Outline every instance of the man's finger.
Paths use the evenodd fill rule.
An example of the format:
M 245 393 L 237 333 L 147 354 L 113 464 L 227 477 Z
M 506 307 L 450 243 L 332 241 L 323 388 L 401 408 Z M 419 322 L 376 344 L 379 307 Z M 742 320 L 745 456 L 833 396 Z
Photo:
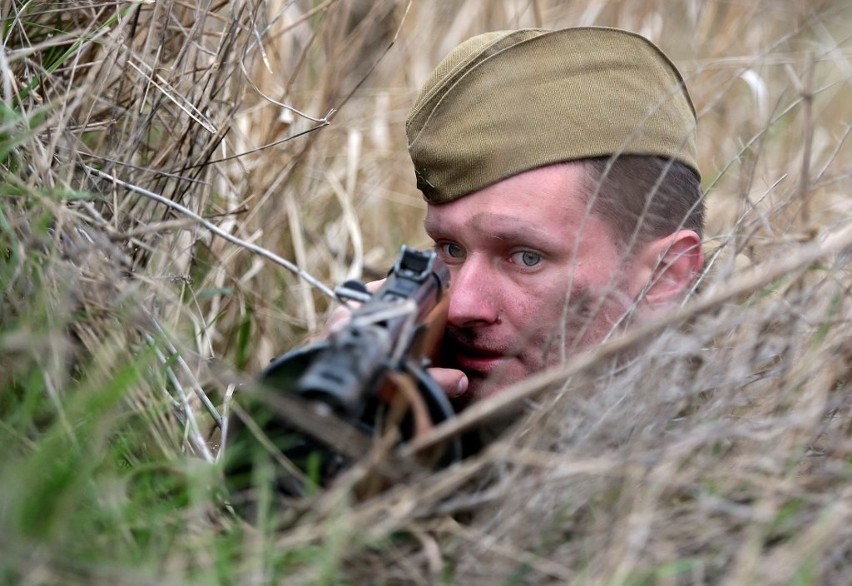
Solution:
M 465 374 L 460 370 L 444 368 L 430 368 L 426 371 L 444 391 L 447 396 L 451 399 L 455 399 L 464 395 L 468 388 L 468 380 Z

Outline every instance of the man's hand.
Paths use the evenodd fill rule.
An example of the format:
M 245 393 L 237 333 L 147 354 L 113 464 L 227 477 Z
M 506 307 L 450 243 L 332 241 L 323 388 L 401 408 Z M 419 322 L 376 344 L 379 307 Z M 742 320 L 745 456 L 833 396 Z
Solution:
M 463 395 L 468 387 L 468 378 L 461 370 L 437 367 L 425 369 L 451 401 L 456 399 Z M 341 305 L 332 311 L 325 325 L 325 329 L 319 333 L 319 338 L 325 337 L 328 333 L 335 332 L 343 328 L 349 321 L 351 317 L 351 309 Z M 365 285 L 370 293 L 374 293 L 380 289 L 384 283 L 385 279 L 370 282 Z M 359 306 L 357 302 L 349 301 L 352 308 Z

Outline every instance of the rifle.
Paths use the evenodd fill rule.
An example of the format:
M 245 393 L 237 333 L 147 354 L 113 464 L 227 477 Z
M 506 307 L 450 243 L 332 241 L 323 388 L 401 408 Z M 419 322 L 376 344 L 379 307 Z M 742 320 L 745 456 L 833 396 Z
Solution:
M 379 438 L 397 446 L 428 430 L 432 426 L 454 416 L 454 411 L 444 392 L 425 371 L 440 340 L 445 322 L 449 271 L 434 251 L 418 251 L 404 245 L 383 286 L 372 295 L 361 281 L 347 281 L 334 292 L 342 299 L 363 303 L 353 311 L 349 323 L 323 340 L 294 350 L 278 358 L 260 373 L 255 390 L 237 402 L 238 419 L 229 423 L 225 436 L 226 454 L 226 475 L 234 491 L 251 486 L 252 460 L 260 443 L 278 464 L 274 477 L 277 490 L 286 495 L 303 495 L 310 484 L 324 486 L 370 450 Z M 462 459 L 462 440 L 455 436 L 426 464 L 440 468 Z M 385 477 L 401 470 L 396 466 L 385 468 Z

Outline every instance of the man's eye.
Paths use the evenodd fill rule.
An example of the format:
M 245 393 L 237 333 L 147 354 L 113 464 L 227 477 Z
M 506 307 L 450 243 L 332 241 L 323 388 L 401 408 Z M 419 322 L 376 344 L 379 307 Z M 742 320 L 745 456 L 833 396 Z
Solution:
M 453 243 L 444 243 L 440 245 L 440 247 L 445 255 L 450 258 L 460 259 L 465 257 L 465 252 L 463 248 L 457 244 Z
M 529 251 L 520 251 L 512 254 L 512 261 L 525 267 L 532 267 L 538 265 L 542 260 L 542 255 Z

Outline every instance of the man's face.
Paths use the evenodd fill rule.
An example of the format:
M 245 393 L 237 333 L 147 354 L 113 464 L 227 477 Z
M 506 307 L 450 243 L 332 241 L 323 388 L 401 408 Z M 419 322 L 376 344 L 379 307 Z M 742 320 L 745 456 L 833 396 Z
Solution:
M 446 204 L 428 206 L 424 227 L 451 271 L 450 301 L 442 366 L 463 370 L 470 383 L 464 401 L 477 400 L 563 359 L 566 353 L 601 341 L 624 315 L 639 291 L 630 267 L 623 259 L 606 222 L 588 213 L 584 189 L 586 168 L 579 162 L 540 168 L 523 173 Z

